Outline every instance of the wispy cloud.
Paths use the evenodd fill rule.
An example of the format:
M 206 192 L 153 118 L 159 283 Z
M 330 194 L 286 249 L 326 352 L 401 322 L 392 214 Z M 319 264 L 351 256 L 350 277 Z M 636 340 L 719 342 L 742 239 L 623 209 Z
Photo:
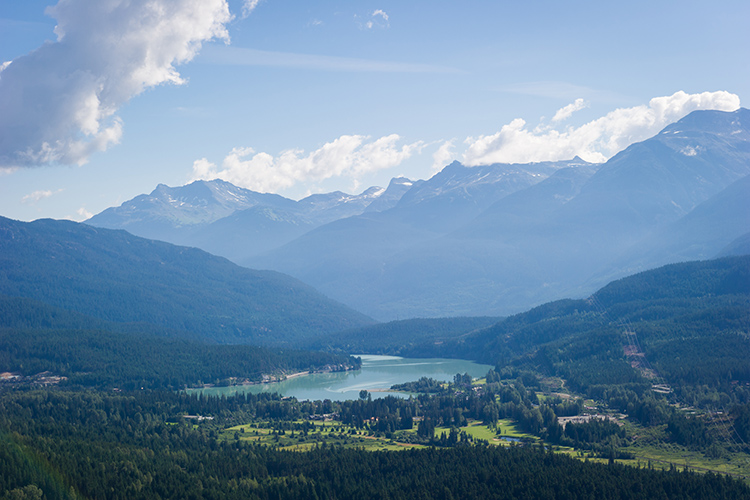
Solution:
M 364 27 L 367 29 L 379 28 L 384 29 L 390 27 L 389 18 L 387 13 L 381 9 L 376 9 L 371 15 L 369 19 L 365 22 Z
M 259 4 L 261 0 L 244 0 L 242 10 L 242 17 L 245 18 L 249 16 L 256 8 Z
M 106 150 L 121 139 L 123 123 L 116 113 L 123 104 L 146 89 L 162 84 L 183 84 L 182 79 L 175 66 L 192 60 L 206 40 L 217 39 L 229 40 L 225 24 L 231 20 L 226 0 L 62 0 L 45 11 L 56 20 L 57 41 L 47 43 L 36 50 L 5 65 L 0 73 L 0 167 L 26 167 L 50 163 L 83 164 L 93 152 Z
M 574 113 L 584 108 L 588 107 L 588 103 L 582 98 L 578 98 L 572 103 L 558 110 L 555 114 L 551 121 L 555 123 L 566 120 L 568 118 Z
M 76 212 L 79 217 L 79 220 L 85 220 L 91 218 L 94 214 L 89 211 L 84 207 L 80 207 Z
M 207 63 L 227 65 L 238 65 L 294 68 L 314 70 L 350 72 L 418 73 L 459 73 L 459 70 L 448 67 L 414 63 L 406 63 L 321 55 L 268 51 L 227 46 L 212 45 L 205 48 L 202 52 L 200 60 Z
M 499 132 L 489 135 L 466 139 L 467 148 L 463 155 L 463 162 L 467 165 L 475 165 L 497 163 L 520 163 L 569 159 L 577 155 L 586 160 L 598 162 L 604 161 L 633 143 L 647 139 L 669 124 L 680 119 L 692 111 L 703 109 L 712 109 L 728 111 L 736 110 L 741 104 L 738 96 L 725 91 L 690 94 L 681 91 L 669 96 L 653 98 L 648 105 L 617 109 L 602 117 L 578 127 L 571 127 L 561 130 L 542 124 L 531 131 L 523 119 L 518 118 L 503 126 Z M 581 106 L 577 101 L 559 110 L 555 116 L 566 117 Z
M 54 195 L 63 191 L 63 189 L 59 189 L 55 191 L 49 190 L 38 190 L 26 195 L 22 197 L 21 202 L 25 204 L 33 204 L 39 202 L 40 200 L 48 198 Z
M 291 187 L 300 182 L 315 182 L 334 177 L 342 177 L 355 180 L 364 174 L 397 166 L 414 154 L 420 152 L 423 146 L 422 141 L 398 146 L 401 139 L 398 135 L 393 134 L 371 141 L 360 135 L 344 135 L 309 153 L 297 149 L 282 151 L 277 157 L 264 152 L 257 153 L 251 148 L 234 148 L 224 159 L 220 167 L 204 158 L 195 161 L 193 165 L 192 180 L 222 179 L 242 187 L 262 192 L 276 192 Z
M 454 140 L 452 139 L 443 142 L 433 154 L 433 160 L 432 171 L 438 171 L 453 161 L 456 157 L 454 150 Z

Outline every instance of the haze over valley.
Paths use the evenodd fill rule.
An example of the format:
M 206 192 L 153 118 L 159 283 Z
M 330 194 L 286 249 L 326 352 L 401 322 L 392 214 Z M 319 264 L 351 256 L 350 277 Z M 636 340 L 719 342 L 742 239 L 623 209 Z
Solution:
M 748 2 L 602 3 L 306 2 L 267 0 L 37 0 L 0 4 L 0 500 L 10 499 L 529 498 L 750 498 L 750 140 Z
M 387 188 L 372 187 L 357 196 L 338 192 L 308 196 L 298 202 L 245 190 L 220 180 L 195 182 L 176 189 L 161 185 L 149 195 L 142 195 L 92 217 L 85 223 L 204 249 L 251 268 L 272 269 L 290 274 L 353 308 L 381 320 L 444 316 L 498 316 L 518 312 L 552 299 L 589 294 L 610 280 L 669 263 L 714 258 L 735 240 L 750 232 L 750 197 L 746 196 L 750 173 L 750 112 L 743 108 L 734 112 L 696 111 L 644 141 L 632 145 L 604 164 L 591 164 L 578 158 L 568 161 L 521 164 L 497 164 L 467 167 L 455 161 L 427 180 L 393 179 Z

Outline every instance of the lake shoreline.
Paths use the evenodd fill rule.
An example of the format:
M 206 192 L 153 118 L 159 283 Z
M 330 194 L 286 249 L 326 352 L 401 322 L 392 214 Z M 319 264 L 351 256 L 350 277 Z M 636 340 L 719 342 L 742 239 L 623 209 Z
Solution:
M 267 385 L 279 383 L 296 378 L 306 376 L 318 374 L 346 372 L 361 370 L 361 367 L 346 367 L 345 369 L 335 368 L 315 370 L 310 370 L 278 375 L 262 375 L 263 379 L 259 381 L 253 381 L 248 379 L 244 379 L 240 382 L 227 384 L 228 385 L 206 384 L 198 386 L 185 388 L 188 391 L 199 391 L 204 389 L 221 388 L 241 387 L 250 386 Z M 229 377 L 231 379 L 236 377 Z
M 276 380 L 260 382 L 189 389 L 189 391 L 214 396 L 224 395 L 228 396 L 240 393 L 277 393 L 282 397 L 293 397 L 301 401 L 334 400 L 357 400 L 361 391 L 367 391 L 374 399 L 389 396 L 407 398 L 416 393 L 389 389 L 393 386 L 416 381 L 423 377 L 433 378 L 442 382 L 451 382 L 457 373 L 468 373 L 473 377 L 482 378 L 492 366 L 480 364 L 471 361 L 441 358 L 403 358 L 391 356 L 362 355 L 362 366 L 357 370 L 300 371 L 278 376 Z

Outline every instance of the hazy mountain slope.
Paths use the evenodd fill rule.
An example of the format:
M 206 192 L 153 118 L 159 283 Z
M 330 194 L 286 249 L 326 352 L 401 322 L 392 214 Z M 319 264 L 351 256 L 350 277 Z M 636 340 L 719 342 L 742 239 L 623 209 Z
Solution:
M 414 186 L 418 186 L 425 181 L 415 181 L 402 177 L 398 177 L 391 180 L 386 190 L 369 204 L 364 212 L 381 212 L 394 207 L 398 203 L 405 193 L 412 189 Z
M 368 189 L 358 195 L 352 195 L 338 191 L 328 193 L 314 194 L 300 200 L 295 207 L 298 213 L 314 221 L 319 225 L 363 213 L 367 207 L 385 193 L 386 189 L 376 186 Z M 390 196 L 397 194 L 392 190 Z
M 716 111 L 696 111 L 668 127 L 651 139 L 634 144 L 608 161 L 581 189 L 581 193 L 560 210 L 555 222 L 571 224 L 578 235 L 607 248 L 633 243 L 653 229 L 675 221 L 690 212 L 699 204 L 720 192 L 733 182 L 750 173 L 750 110 L 741 109 L 731 113 Z
M 385 218 L 383 213 L 374 213 L 338 220 L 315 229 L 288 244 L 263 255 L 240 262 L 250 267 L 276 269 L 296 277 L 307 283 L 314 283 L 317 289 L 330 296 L 347 296 L 350 303 L 358 303 L 357 298 L 362 296 L 365 301 L 370 300 L 373 285 L 382 272 L 382 264 L 388 256 L 409 245 L 436 237 L 436 233 Z
M 750 231 L 750 176 L 745 176 L 694 208 L 690 213 L 645 238 L 621 261 L 615 261 L 611 268 L 619 271 L 629 269 L 636 271 L 652 268 L 663 264 L 691 260 L 713 258 L 738 238 Z M 597 278 L 601 280 L 605 278 L 608 270 L 601 271 Z
M 544 293 L 549 287 L 550 276 L 544 266 L 551 256 L 542 241 L 548 231 L 540 227 L 551 214 L 579 191 L 581 186 L 599 167 L 583 162 L 577 165 L 560 169 L 539 183 L 504 197 L 459 229 L 444 236 L 415 245 L 390 257 L 386 263 L 377 290 L 370 313 L 379 317 L 393 318 L 391 311 L 402 317 L 408 317 L 418 311 L 425 315 L 472 314 L 481 311 L 515 311 L 547 299 Z
M 400 200 L 394 209 L 388 212 L 390 216 L 407 223 L 441 233 L 446 233 L 462 226 L 500 199 L 541 182 L 560 169 L 587 163 L 579 159 L 563 162 L 545 162 L 526 164 L 496 164 L 484 166 L 466 167 L 457 162 L 452 163 L 428 180 L 410 189 Z
M 418 241 L 385 259 L 376 281 L 368 283 L 369 295 L 340 294 L 329 288 L 325 292 L 380 319 L 415 316 L 454 315 L 506 315 L 556 298 L 586 295 L 608 281 L 642 269 L 673 262 L 674 252 L 668 248 L 672 227 L 675 233 L 672 243 L 680 248 L 678 254 L 683 259 L 705 258 L 743 232 L 748 188 L 739 180 L 750 173 L 750 112 L 743 109 L 733 113 L 697 111 L 649 140 L 632 145 L 591 174 L 591 166 L 561 170 L 544 181 L 504 197 L 462 227 L 444 237 Z M 636 256 L 650 255 L 647 267 L 637 266 L 631 261 Z M 400 204 L 410 200 L 407 192 Z M 728 185 L 740 181 L 733 189 Z
M 392 209 L 339 220 L 316 229 L 292 242 L 265 255 L 239 261 L 251 267 L 275 269 L 292 275 L 314 286 L 328 295 L 355 307 L 360 307 L 381 318 L 392 319 L 402 317 L 448 315 L 452 309 L 445 309 L 445 289 L 432 290 L 431 278 L 441 279 L 436 275 L 408 279 L 421 264 L 422 249 L 430 248 L 434 240 L 471 220 L 497 200 L 542 181 L 555 172 L 576 165 L 589 165 L 577 159 L 569 162 L 550 162 L 527 165 L 495 165 L 469 168 L 455 162 L 429 180 L 414 184 Z M 414 257 L 407 268 L 391 272 L 390 261 L 396 256 L 404 254 Z M 454 254 L 442 254 L 448 269 L 462 269 Z M 440 295 L 437 300 L 423 294 L 426 289 Z
M 109 208 L 89 219 L 86 223 L 94 226 L 115 229 L 124 229 L 136 235 L 153 239 L 181 243 L 188 241 L 192 229 L 208 224 L 235 212 L 259 205 L 281 209 L 294 207 L 294 202 L 278 195 L 258 193 L 238 187 L 220 180 L 212 181 L 197 181 L 181 187 L 171 187 L 161 184 L 148 195 L 141 195 L 116 207 Z
M 116 207 L 109 208 L 85 221 L 88 225 L 112 229 L 124 229 L 135 235 L 182 245 L 194 246 L 237 262 L 286 244 L 310 230 L 323 224 L 369 211 L 385 210 L 395 205 L 412 184 L 408 179 L 400 178 L 392 181 L 388 189 L 373 187 L 358 195 L 350 195 L 339 191 L 330 193 L 311 195 L 297 202 L 274 194 L 264 194 L 241 188 L 221 180 L 199 181 L 180 187 L 158 186 L 150 195 L 141 195 Z
M 259 205 L 254 207 L 239 211 L 211 223 L 194 229 L 186 239 L 186 244 L 200 248 L 210 253 L 228 258 L 234 262 L 239 262 L 248 256 L 263 253 L 283 245 L 293 240 L 319 225 L 315 222 L 302 216 L 295 211 Z
M 122 231 L 111 231 L 65 221 L 41 220 L 27 224 L 0 217 L 0 294 L 31 298 L 56 306 L 115 322 L 146 322 L 179 330 L 187 330 L 216 341 L 258 343 L 281 342 L 333 332 L 370 323 L 369 318 L 330 300 L 311 288 L 290 277 L 274 272 L 245 269 L 199 250 L 139 238 Z
M 742 255 L 746 255 L 750 254 L 750 232 L 739 237 L 733 241 L 728 245 L 721 250 L 717 255 L 717 257 L 735 256 Z

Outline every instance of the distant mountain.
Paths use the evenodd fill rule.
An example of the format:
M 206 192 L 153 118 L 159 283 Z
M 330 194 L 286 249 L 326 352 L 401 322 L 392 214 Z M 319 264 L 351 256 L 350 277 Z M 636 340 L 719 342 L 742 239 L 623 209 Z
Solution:
M 596 167 L 579 159 L 561 162 L 546 162 L 527 165 L 500 164 L 468 168 L 455 161 L 426 182 L 414 183 L 393 208 L 384 211 L 364 214 L 332 222 L 307 233 L 290 243 L 265 254 L 238 261 L 251 267 L 276 269 L 295 276 L 343 302 L 356 305 L 383 319 L 394 319 L 418 316 L 428 317 L 448 315 L 454 310 L 446 306 L 444 298 L 454 303 L 463 299 L 449 298 L 450 290 L 442 287 L 423 294 L 434 285 L 435 273 L 423 268 L 419 258 L 425 255 L 437 239 L 469 222 L 498 200 L 537 184 L 561 170 L 581 168 L 591 172 Z M 388 265 L 403 256 L 415 258 L 406 268 L 396 269 Z M 445 259 L 445 271 L 461 267 L 452 254 L 441 254 Z
M 388 212 L 390 218 L 442 234 L 462 226 L 500 199 L 541 182 L 560 169 L 592 165 L 578 158 L 570 161 L 523 164 L 496 164 L 484 166 L 467 167 L 455 161 L 428 180 L 414 186 L 405 193 L 393 210 Z
M 179 239 L 186 245 L 198 247 L 210 253 L 228 258 L 234 262 L 238 262 L 252 255 L 270 251 L 293 240 L 320 225 L 315 221 L 301 215 L 295 210 L 258 205 L 251 208 L 241 210 L 208 224 L 185 230 L 179 235 Z
M 720 256 L 749 254 L 750 251 L 733 253 L 723 251 L 750 228 L 750 174 L 734 182 L 723 190 L 699 204 L 688 214 L 669 224 L 660 227 L 637 244 L 620 260 L 616 260 L 607 267 L 621 273 L 623 269 L 644 270 L 668 263 L 675 263 L 689 260 L 714 258 Z M 602 269 L 596 278 L 600 281 L 606 280 L 608 269 Z M 734 248 L 740 249 L 739 241 Z
M 748 185 L 742 179 L 750 174 L 750 111 L 743 109 L 734 112 L 696 111 L 650 139 L 634 144 L 599 167 L 574 160 L 567 164 L 465 168 L 456 164 L 406 193 L 394 208 L 368 218 L 367 214 L 316 229 L 266 256 L 246 261 L 256 266 L 281 270 L 310 283 L 325 293 L 382 320 L 412 317 L 505 315 L 561 297 L 586 295 L 610 280 L 670 262 L 711 257 L 736 238 L 750 231 L 747 216 Z M 496 187 L 494 199 L 484 195 Z M 488 184 L 487 179 L 500 179 L 499 184 Z
M 420 185 L 425 181 L 415 181 L 402 177 L 398 177 L 391 180 L 387 189 L 370 203 L 366 208 L 364 212 L 381 212 L 394 207 L 406 193 L 414 187 Z
M 148 195 L 141 195 L 124 203 L 120 206 L 107 209 L 89 220 L 90 225 L 115 229 L 124 229 L 134 234 L 152 239 L 182 239 L 186 229 L 190 229 L 213 222 L 241 210 L 260 205 L 273 207 L 279 209 L 290 208 L 295 203 L 278 195 L 257 193 L 237 187 L 224 181 L 217 180 L 208 182 L 197 181 L 187 185 L 175 188 L 160 184 Z
M 511 233 L 521 233 L 535 228 L 538 223 L 553 215 L 556 211 L 580 193 L 581 188 L 599 169 L 600 165 L 586 163 L 579 159 L 580 163 L 559 169 L 543 181 L 504 197 L 490 206 L 475 218 L 454 232 L 451 236 L 455 238 L 476 238 L 480 239 L 495 238 L 499 235 Z
M 718 257 L 745 255 L 750 255 L 750 232 L 737 238 L 721 250 L 716 256 Z
M 180 241 L 229 258 L 251 268 L 272 269 L 295 276 L 333 298 L 381 320 L 443 316 L 503 316 L 564 296 L 584 296 L 611 280 L 674 261 L 710 258 L 723 252 L 742 252 L 741 236 L 750 233 L 748 218 L 748 181 L 743 179 L 750 175 L 750 110 L 740 109 L 734 112 L 698 111 L 669 126 L 652 138 L 632 145 L 600 166 L 577 159 L 562 162 L 466 167 L 455 161 L 427 181 L 393 180 L 387 189 L 373 188 L 355 197 L 339 192 L 312 196 L 298 202 L 270 197 L 260 201 L 249 194 L 234 196 L 257 204 L 210 221 L 177 227 L 147 202 L 129 215 L 122 206 L 112 210 L 123 215 L 112 227 L 123 227 L 138 233 L 141 222 L 127 223 L 126 219 L 160 221 L 162 238 L 179 233 Z M 180 202 L 196 207 L 226 205 L 230 202 L 197 202 L 175 191 L 162 205 L 189 212 Z M 93 225 L 102 224 L 106 211 L 88 221 Z
M 173 330 L 190 332 L 207 340 L 236 343 L 283 343 L 373 323 L 369 318 L 327 298 L 308 286 L 290 277 L 271 271 L 255 271 L 237 266 L 226 260 L 197 249 L 181 247 L 135 237 L 124 231 L 113 231 L 65 221 L 42 220 L 26 223 L 0 218 L 0 294 L 33 299 L 60 308 L 81 313 L 112 322 L 143 322 Z
M 112 229 L 124 229 L 137 236 L 201 248 L 211 253 L 229 258 L 235 262 L 280 246 L 323 224 L 365 212 L 386 209 L 394 205 L 412 184 L 407 178 L 393 179 L 388 189 L 373 187 L 358 195 L 350 195 L 339 191 L 309 196 L 297 202 L 278 195 L 259 193 L 238 187 L 222 180 L 198 181 L 179 187 L 170 187 L 160 184 L 150 195 L 141 195 L 116 207 L 109 208 L 85 221 L 88 225 Z

